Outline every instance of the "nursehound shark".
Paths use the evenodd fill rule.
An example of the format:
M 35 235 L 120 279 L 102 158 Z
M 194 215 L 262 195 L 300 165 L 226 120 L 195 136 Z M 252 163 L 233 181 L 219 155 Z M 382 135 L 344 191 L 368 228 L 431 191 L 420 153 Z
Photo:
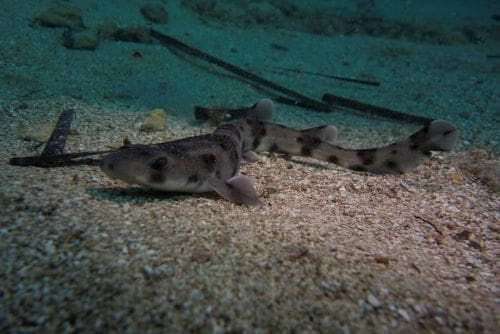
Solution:
M 405 139 L 382 147 L 367 149 L 350 149 L 335 145 L 337 130 L 334 126 L 323 126 L 302 130 L 292 129 L 279 124 L 267 122 L 275 107 L 270 99 L 262 99 L 249 110 L 244 119 L 225 124 L 219 127 L 212 133 L 163 143 L 148 145 L 135 144 L 125 146 L 103 157 L 100 163 L 101 169 L 110 177 L 157 190 L 171 192 L 208 192 L 213 191 L 230 201 L 238 204 L 253 205 L 260 203 L 250 178 L 240 172 L 241 162 L 251 162 L 257 159 L 255 152 L 269 152 L 284 153 L 289 155 L 311 157 L 318 160 L 326 161 L 356 171 L 378 174 L 401 174 L 415 168 L 430 156 L 432 151 L 448 151 L 452 149 L 456 141 L 458 133 L 457 128 L 451 123 L 441 120 L 432 121 L 417 132 Z

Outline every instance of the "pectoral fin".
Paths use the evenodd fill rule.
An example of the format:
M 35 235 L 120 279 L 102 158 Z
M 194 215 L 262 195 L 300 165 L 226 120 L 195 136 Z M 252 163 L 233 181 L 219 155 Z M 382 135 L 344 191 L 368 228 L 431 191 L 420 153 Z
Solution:
M 246 151 L 248 152 L 244 152 L 242 156 L 242 163 L 250 163 L 258 161 L 258 157 L 256 153 L 252 151 Z
M 257 205 L 261 203 L 256 194 L 251 179 L 245 175 L 239 174 L 225 181 L 219 180 L 214 178 L 209 181 L 210 185 L 214 191 L 220 195 L 228 200 L 238 204 L 251 205 Z

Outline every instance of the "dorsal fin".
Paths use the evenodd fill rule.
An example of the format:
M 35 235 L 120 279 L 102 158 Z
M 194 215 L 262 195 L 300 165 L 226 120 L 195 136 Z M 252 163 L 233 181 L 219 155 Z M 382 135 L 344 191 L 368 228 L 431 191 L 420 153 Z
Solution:
M 274 104 L 271 99 L 265 98 L 264 98 L 255 103 L 250 109 L 246 115 L 247 118 L 251 118 L 266 121 L 270 120 L 274 111 Z
M 331 144 L 335 144 L 337 137 L 337 128 L 334 126 L 328 125 L 324 125 L 326 126 L 321 126 L 308 129 L 302 130 L 302 133 L 319 138 L 322 142 L 325 142 Z
M 457 140 L 458 134 L 457 128 L 451 123 L 443 120 L 434 120 L 425 128 L 426 130 L 424 138 L 423 138 L 419 148 L 423 151 L 448 151 L 452 150 Z

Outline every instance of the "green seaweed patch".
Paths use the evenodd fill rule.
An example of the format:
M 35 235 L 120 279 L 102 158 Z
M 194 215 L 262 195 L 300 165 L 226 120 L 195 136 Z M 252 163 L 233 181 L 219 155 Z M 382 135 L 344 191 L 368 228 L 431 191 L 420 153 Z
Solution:
M 35 22 L 42 26 L 49 27 L 64 27 L 77 30 L 81 30 L 85 28 L 82 17 L 80 8 L 75 7 L 70 5 L 66 5 L 61 5 L 55 6 L 47 9 L 35 16 Z
M 153 23 L 158 23 L 163 24 L 168 22 L 168 14 L 164 7 L 162 5 L 153 3 L 149 3 L 141 7 L 140 11 L 144 18 Z
M 31 125 L 29 124 L 19 123 L 17 126 L 17 138 L 28 141 L 33 141 L 39 143 L 44 143 L 48 141 L 54 128 L 54 123 L 47 123 Z
M 114 38 L 115 35 L 118 31 L 120 29 L 116 22 L 111 20 L 108 20 L 101 23 L 97 26 L 97 28 L 99 35 L 100 36 L 104 38 Z
M 65 47 L 70 49 L 91 50 L 95 50 L 99 43 L 99 37 L 97 29 L 86 29 L 82 31 L 75 31 L 70 29 L 63 33 L 63 38 L 62 43 Z
M 146 27 L 138 26 L 130 26 L 132 27 L 118 28 L 113 36 L 116 40 L 128 42 L 147 43 L 145 44 L 152 43 L 152 37 L 150 33 L 150 29 Z

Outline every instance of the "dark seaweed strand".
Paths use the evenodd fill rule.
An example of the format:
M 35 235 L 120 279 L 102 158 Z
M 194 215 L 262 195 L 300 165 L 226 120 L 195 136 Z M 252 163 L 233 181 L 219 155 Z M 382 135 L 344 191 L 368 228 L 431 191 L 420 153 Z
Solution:
M 331 104 L 345 107 L 371 114 L 400 121 L 408 122 L 412 123 L 425 124 L 433 119 L 423 117 L 410 115 L 385 108 L 374 106 L 353 100 L 339 97 L 328 94 L 323 95 L 323 99 L 326 103 L 313 99 L 282 86 L 274 83 L 238 67 L 190 46 L 174 38 L 152 29 L 150 31 L 152 37 L 156 38 L 160 43 L 170 47 L 173 47 L 181 51 L 222 68 L 253 82 L 285 94 L 298 100 L 294 104 L 301 107 L 323 112 L 330 112 L 336 110 L 331 107 Z M 292 101 L 291 98 L 288 102 Z
M 323 101 L 331 104 L 349 108 L 378 116 L 392 119 L 405 122 L 421 124 L 427 124 L 434 119 L 425 117 L 407 114 L 402 112 L 397 111 L 382 107 L 372 105 L 354 100 L 336 96 L 332 94 L 327 93 L 322 96 Z
M 107 150 L 105 151 L 93 151 L 87 152 L 69 153 L 56 155 L 34 156 L 18 157 L 14 157 L 9 160 L 9 164 L 17 166 L 32 166 L 45 168 L 50 167 L 58 167 L 76 165 L 94 165 L 98 163 L 101 159 L 80 159 L 82 158 L 109 153 L 115 150 Z
M 327 104 L 308 97 L 292 90 L 272 82 L 220 59 L 210 55 L 200 50 L 190 46 L 176 39 L 158 31 L 151 29 L 150 32 L 152 37 L 156 38 L 160 43 L 170 47 L 173 47 L 181 51 L 222 68 L 238 75 L 246 79 L 280 92 L 292 97 L 296 98 L 301 101 L 314 108 L 314 110 L 324 112 L 330 112 L 334 110 Z
M 277 67 L 273 67 L 281 71 L 297 73 L 301 74 L 305 74 L 317 76 L 324 77 L 336 80 L 355 83 L 368 85 L 373 86 L 380 86 L 380 82 L 372 80 L 359 79 L 339 76 L 308 71 L 297 69 L 291 68 Z
M 45 148 L 41 154 L 41 156 L 48 156 L 62 154 L 66 143 L 67 137 L 69 133 L 71 125 L 75 111 L 73 109 L 69 109 L 62 112 L 59 117 L 58 121 Z
M 272 100 L 278 103 L 294 106 L 306 109 L 310 109 L 315 110 L 315 108 L 306 102 L 281 96 L 277 96 L 272 98 Z

